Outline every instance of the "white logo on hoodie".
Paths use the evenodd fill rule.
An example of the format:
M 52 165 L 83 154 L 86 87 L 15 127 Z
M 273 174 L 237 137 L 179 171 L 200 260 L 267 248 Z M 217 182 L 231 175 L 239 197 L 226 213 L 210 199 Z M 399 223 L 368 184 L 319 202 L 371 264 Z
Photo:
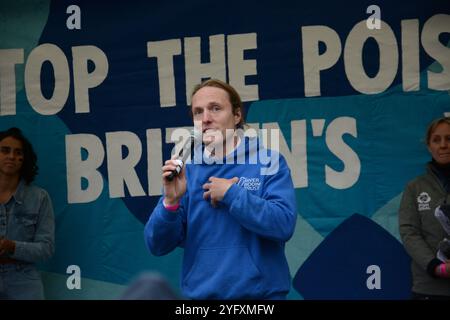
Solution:
M 259 190 L 261 182 L 260 182 L 259 178 L 253 178 L 241 177 L 237 185 L 251 191 Z
M 418 207 L 418 211 L 430 210 L 430 206 L 429 204 L 431 200 L 431 197 L 425 192 L 421 192 L 417 198 Z

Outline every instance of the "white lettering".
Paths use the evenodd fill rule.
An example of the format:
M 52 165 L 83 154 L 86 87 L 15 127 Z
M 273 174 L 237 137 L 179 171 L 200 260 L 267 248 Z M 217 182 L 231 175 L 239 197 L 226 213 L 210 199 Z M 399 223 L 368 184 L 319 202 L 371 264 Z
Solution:
M 4 49 L 0 51 L 0 116 L 5 115 L 16 115 L 16 87 L 15 64 L 22 64 L 24 60 L 24 49 Z
M 25 69 L 25 80 L 26 94 L 29 102 L 35 111 L 43 115 L 53 115 L 62 110 L 68 98 L 70 85 L 70 76 L 68 63 L 66 57 L 60 48 L 53 44 L 46 43 L 39 46 L 32 50 L 28 57 Z M 55 83 L 52 97 L 48 100 L 43 96 L 41 88 L 41 69 L 44 62 L 50 61 L 53 68 Z
M 181 43 L 180 39 L 173 39 L 169 40 L 151 42 L 147 42 L 147 55 L 149 58 L 156 57 L 157 63 L 159 85 L 160 103 L 161 107 L 171 107 L 176 105 L 175 77 L 173 60 L 173 56 L 181 54 Z
M 96 87 L 104 81 L 108 73 L 109 66 L 107 58 L 104 52 L 95 46 L 80 46 L 72 48 L 73 60 L 74 89 L 75 101 L 75 113 L 86 113 L 90 112 L 89 95 L 89 89 Z M 94 62 L 95 68 L 92 72 L 88 73 L 88 61 Z
M 101 141 L 97 136 L 90 134 L 75 134 L 71 135 L 66 135 L 66 157 L 67 177 L 68 203 L 84 203 L 93 201 L 97 199 L 101 193 L 103 188 L 103 178 L 98 169 L 102 163 L 104 158 L 104 149 Z M 88 187 L 82 190 L 82 179 L 88 182 Z M 83 161 L 83 155 L 85 155 L 85 159 Z
M 142 153 L 142 146 L 138 136 L 132 132 L 124 131 L 106 133 L 106 139 L 108 166 L 109 192 L 111 198 L 121 197 L 125 196 L 124 186 L 126 183 L 131 196 L 144 196 L 145 194 L 136 172 L 134 168 L 140 160 Z M 126 147 L 128 154 L 124 159 L 122 152 L 123 147 Z

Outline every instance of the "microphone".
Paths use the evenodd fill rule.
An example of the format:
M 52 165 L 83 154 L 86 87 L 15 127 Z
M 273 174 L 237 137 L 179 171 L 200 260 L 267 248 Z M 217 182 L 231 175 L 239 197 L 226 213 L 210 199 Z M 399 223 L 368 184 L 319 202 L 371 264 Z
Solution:
M 176 175 L 177 176 L 180 173 L 183 167 L 191 153 L 191 150 L 193 142 L 196 141 L 200 140 L 201 136 L 201 132 L 195 129 L 190 131 L 190 135 L 188 139 L 186 139 L 186 140 L 179 152 L 176 159 L 175 160 L 177 163 L 176 169 L 171 172 L 166 178 L 168 181 L 172 181 Z

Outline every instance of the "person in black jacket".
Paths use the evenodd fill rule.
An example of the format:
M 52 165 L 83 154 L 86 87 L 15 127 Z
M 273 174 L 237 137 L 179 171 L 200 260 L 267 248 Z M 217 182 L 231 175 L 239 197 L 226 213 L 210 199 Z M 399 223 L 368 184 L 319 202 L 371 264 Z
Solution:
M 405 248 L 412 259 L 412 274 L 413 278 L 412 295 L 413 299 L 450 299 L 450 260 L 438 259 L 438 253 L 443 241 L 448 235 L 436 215 L 450 201 L 450 117 L 435 120 L 429 125 L 426 135 L 426 143 L 432 159 L 427 165 L 427 172 L 408 183 L 404 191 L 399 211 L 399 231 Z

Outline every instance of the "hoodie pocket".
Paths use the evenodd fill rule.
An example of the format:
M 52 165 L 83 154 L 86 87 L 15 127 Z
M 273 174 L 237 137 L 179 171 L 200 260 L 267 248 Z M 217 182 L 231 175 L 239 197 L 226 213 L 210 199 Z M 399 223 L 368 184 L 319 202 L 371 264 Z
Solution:
M 241 246 L 236 247 L 214 248 L 207 248 L 199 249 L 192 267 L 183 282 L 186 293 L 193 298 L 202 299 L 241 299 L 256 297 L 260 292 L 262 277 L 261 273 L 253 261 L 251 256 L 247 247 Z

